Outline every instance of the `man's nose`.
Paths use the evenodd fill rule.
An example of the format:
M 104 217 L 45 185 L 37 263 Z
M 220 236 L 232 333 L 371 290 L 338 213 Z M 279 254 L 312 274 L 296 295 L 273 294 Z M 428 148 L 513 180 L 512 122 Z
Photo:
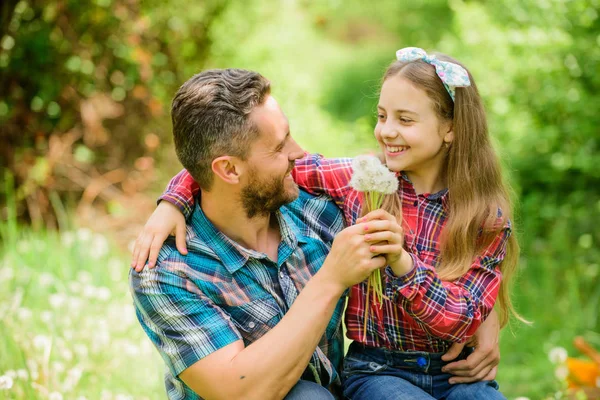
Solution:
M 299 159 L 304 157 L 305 152 L 302 148 L 295 140 L 291 139 L 293 141 L 292 146 L 293 146 L 289 154 L 289 158 L 291 161 Z

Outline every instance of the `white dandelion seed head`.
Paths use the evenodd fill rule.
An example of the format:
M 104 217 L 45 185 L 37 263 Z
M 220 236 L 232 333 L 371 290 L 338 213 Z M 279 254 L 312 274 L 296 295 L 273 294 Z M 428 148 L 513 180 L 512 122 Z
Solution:
M 51 346 L 51 339 L 49 336 L 43 335 L 36 335 L 33 339 L 33 347 L 39 350 L 44 350 Z
M 82 242 L 87 242 L 91 240 L 92 236 L 92 231 L 89 229 L 85 228 L 81 228 L 77 230 L 76 235 L 79 241 Z
M 49 323 L 53 320 L 53 316 L 52 312 L 48 311 L 43 311 L 40 315 L 40 319 L 45 323 Z
M 24 307 L 20 307 L 17 311 L 17 316 L 19 320 L 24 321 L 31 319 L 33 312 L 29 309 Z
M 24 369 L 20 369 L 16 371 L 17 375 L 18 378 L 24 380 L 28 380 L 29 378 L 29 374 L 27 370 Z
M 48 397 L 49 400 L 63 400 L 63 395 L 58 392 L 54 391 L 56 392 L 51 392 Z
M 61 242 L 66 248 L 72 247 L 75 241 L 75 235 L 73 232 L 67 231 L 68 232 L 63 232 L 61 235 Z
M 0 269 L 0 281 L 8 281 L 14 278 L 15 274 L 13 269 L 7 266 L 6 266 Z
M 8 376 L 4 375 L 2 376 L 0 376 L 0 390 L 8 390 L 12 388 L 13 386 L 13 379 Z
M 550 361 L 554 364 L 562 364 L 566 362 L 568 354 L 566 349 L 562 347 L 554 347 L 549 351 L 548 356 Z
M 111 292 L 109 288 L 105 287 L 98 287 L 96 291 L 96 298 L 100 300 L 101 301 L 108 301 L 111 297 Z
M 67 301 L 67 297 L 65 294 L 61 293 L 56 293 L 51 295 L 50 295 L 48 299 L 50 306 L 55 309 L 61 308 L 66 302 Z
M 95 259 L 99 259 L 107 254 L 109 250 L 109 245 L 108 241 L 105 236 L 99 234 L 95 234 L 92 239 L 91 246 L 89 252 L 90 256 Z
M 47 272 L 42 272 L 44 273 L 41 273 L 38 279 L 39 281 L 39 285 L 44 288 L 50 286 L 54 283 L 54 279 L 55 280 L 53 275 Z
M 520 397 L 515 398 L 515 400 L 531 400 L 527 397 L 522 396 Z
M 391 194 L 397 191 L 398 185 L 398 181 L 394 172 L 390 171 L 387 167 L 382 164 L 377 157 L 371 156 L 358 156 L 353 161 L 353 173 L 350 184 L 354 189 L 363 192 L 375 192 L 387 194 Z
M 15 379 L 17 376 L 17 372 L 13 370 L 7 370 L 4 375 L 10 377 L 8 378 Z
M 569 374 L 569 371 L 567 366 L 565 365 L 559 365 L 555 370 L 555 376 L 558 380 L 563 381 L 565 381 L 567 378 Z

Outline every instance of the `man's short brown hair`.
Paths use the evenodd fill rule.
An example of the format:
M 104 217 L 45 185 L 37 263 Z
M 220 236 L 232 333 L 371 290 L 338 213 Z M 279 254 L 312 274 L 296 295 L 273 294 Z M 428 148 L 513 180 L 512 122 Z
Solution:
M 245 160 L 251 144 L 257 137 L 259 133 L 254 123 L 250 120 L 249 115 L 256 106 L 263 104 L 270 92 L 270 82 L 259 73 L 238 69 L 216 69 L 204 71 L 194 76 L 184 83 L 177 92 L 172 102 L 172 118 L 174 141 L 177 155 L 182 165 L 186 168 L 202 189 L 209 191 L 213 183 L 212 162 L 215 158 L 228 154 Z

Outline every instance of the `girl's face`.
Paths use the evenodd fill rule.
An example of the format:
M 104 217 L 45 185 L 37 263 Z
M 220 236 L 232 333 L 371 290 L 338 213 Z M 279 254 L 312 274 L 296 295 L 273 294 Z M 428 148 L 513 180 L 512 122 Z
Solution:
M 440 121 L 433 108 L 433 104 L 424 90 L 415 87 L 412 83 L 402 76 L 397 75 L 387 79 L 383 84 L 380 95 L 378 107 L 378 121 L 374 131 L 376 138 L 384 152 L 388 168 L 393 171 L 405 171 L 412 180 L 414 176 L 438 180 L 446 152 L 444 142 L 450 142 L 453 136 L 450 122 Z

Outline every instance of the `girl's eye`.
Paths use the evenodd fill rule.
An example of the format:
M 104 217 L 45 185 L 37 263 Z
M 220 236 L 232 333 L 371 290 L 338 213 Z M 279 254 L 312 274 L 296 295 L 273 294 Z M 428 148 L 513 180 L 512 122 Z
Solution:
M 400 121 L 403 123 L 408 123 L 412 122 L 412 120 L 404 118 L 400 118 Z
M 380 114 L 377 115 L 378 119 L 383 119 L 386 117 L 384 115 Z

